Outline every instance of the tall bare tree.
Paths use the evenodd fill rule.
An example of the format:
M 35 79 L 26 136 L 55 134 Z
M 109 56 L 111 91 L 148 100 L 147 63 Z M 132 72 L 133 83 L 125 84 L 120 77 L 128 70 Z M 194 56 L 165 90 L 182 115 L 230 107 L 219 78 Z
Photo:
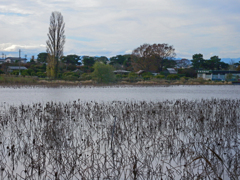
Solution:
M 133 50 L 131 60 L 132 58 L 132 65 L 135 71 L 136 70 L 141 70 L 139 69 L 150 71 L 154 71 L 158 72 L 162 71 L 163 67 L 166 66 L 170 66 L 175 65 L 175 61 L 171 60 L 172 58 L 176 56 L 175 51 L 175 49 L 171 46 L 167 44 L 154 44 L 152 45 L 148 44 L 144 44 L 139 47 Z
M 46 42 L 47 45 L 46 50 L 48 54 L 48 60 L 47 73 L 49 77 L 53 78 L 57 78 L 58 70 L 58 63 L 60 58 L 63 54 L 63 51 L 65 42 L 65 38 L 64 31 L 65 33 L 64 27 L 65 29 L 65 24 L 63 20 L 63 17 L 60 12 L 55 11 L 51 13 L 50 20 L 50 24 L 48 36 L 48 40 Z

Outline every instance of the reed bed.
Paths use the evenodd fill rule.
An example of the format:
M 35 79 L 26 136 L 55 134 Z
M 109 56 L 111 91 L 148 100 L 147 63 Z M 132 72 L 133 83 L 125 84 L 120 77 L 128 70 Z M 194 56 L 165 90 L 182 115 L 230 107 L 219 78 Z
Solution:
M 183 99 L 171 101 L 154 102 L 138 101 L 84 102 L 80 100 L 64 104 L 51 102 L 44 104 L 38 103 L 26 105 L 15 106 L 0 104 L 0 176 L 1 180 L 12 179 L 37 179 L 46 180 L 53 179 L 57 180 L 64 179 L 72 180 L 79 179 L 155 179 L 182 179 L 186 180 L 201 179 L 239 179 L 240 175 L 240 141 L 239 130 L 240 124 L 240 100 L 220 99 L 199 100 L 191 101 Z

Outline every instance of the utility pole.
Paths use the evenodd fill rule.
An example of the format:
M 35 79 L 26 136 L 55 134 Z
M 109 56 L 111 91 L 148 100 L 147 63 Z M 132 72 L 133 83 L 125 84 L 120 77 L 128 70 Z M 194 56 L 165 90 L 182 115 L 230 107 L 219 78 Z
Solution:
M 19 48 L 19 77 L 21 75 L 20 71 L 20 67 L 21 55 L 21 50 Z

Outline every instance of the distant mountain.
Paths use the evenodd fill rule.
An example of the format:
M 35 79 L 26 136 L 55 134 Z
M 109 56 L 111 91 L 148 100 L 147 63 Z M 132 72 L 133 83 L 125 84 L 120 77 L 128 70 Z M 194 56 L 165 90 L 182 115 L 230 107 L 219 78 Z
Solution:
M 178 58 L 173 58 L 173 60 L 180 60 L 184 58 L 182 58 L 176 57 Z
M 222 61 L 226 63 L 228 63 L 232 60 L 236 63 L 240 61 L 240 58 L 221 58 L 221 62 Z
M 239 58 L 221 58 L 221 57 L 220 58 L 221 58 L 221 61 L 225 62 L 225 63 L 229 63 L 232 59 L 235 63 L 238 63 L 240 61 L 240 57 Z M 183 58 L 174 58 L 174 60 L 180 60 L 183 59 Z M 192 60 L 192 59 L 189 59 L 189 60 Z M 185 58 L 184 58 L 185 59 Z

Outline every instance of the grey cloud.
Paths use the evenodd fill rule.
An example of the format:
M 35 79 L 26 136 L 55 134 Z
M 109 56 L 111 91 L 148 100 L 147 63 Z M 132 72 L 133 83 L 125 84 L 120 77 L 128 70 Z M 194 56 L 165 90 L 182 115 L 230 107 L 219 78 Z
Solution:
M 39 44 L 46 44 L 50 15 L 52 11 L 61 11 L 66 24 L 66 35 L 67 39 L 65 47 L 65 54 L 76 52 L 76 54 L 87 53 L 90 55 L 105 55 L 114 55 L 134 49 L 144 43 L 167 43 L 174 46 L 177 51 L 177 54 L 191 58 L 192 53 L 203 53 L 206 57 L 212 53 L 226 57 L 240 57 L 240 52 L 236 53 L 239 49 L 240 45 L 239 39 L 240 24 L 239 13 L 240 2 L 236 0 L 225 1 L 225 0 L 211 1 L 205 0 L 201 1 L 183 0 L 176 1 L 170 0 L 124 0 L 120 1 L 100 0 L 91 0 L 87 1 L 81 0 L 38 0 L 34 1 L 26 0 L 11 0 L 7 1 L 3 1 L 0 6 L 0 12 L 22 13 L 29 14 L 28 16 L 7 16 L 0 13 L 0 23 L 5 26 L 0 29 L 0 37 L 3 43 L 18 44 L 24 46 L 29 46 Z M 70 37 L 80 37 L 83 41 L 74 40 Z M 36 47 L 36 51 L 41 50 Z

